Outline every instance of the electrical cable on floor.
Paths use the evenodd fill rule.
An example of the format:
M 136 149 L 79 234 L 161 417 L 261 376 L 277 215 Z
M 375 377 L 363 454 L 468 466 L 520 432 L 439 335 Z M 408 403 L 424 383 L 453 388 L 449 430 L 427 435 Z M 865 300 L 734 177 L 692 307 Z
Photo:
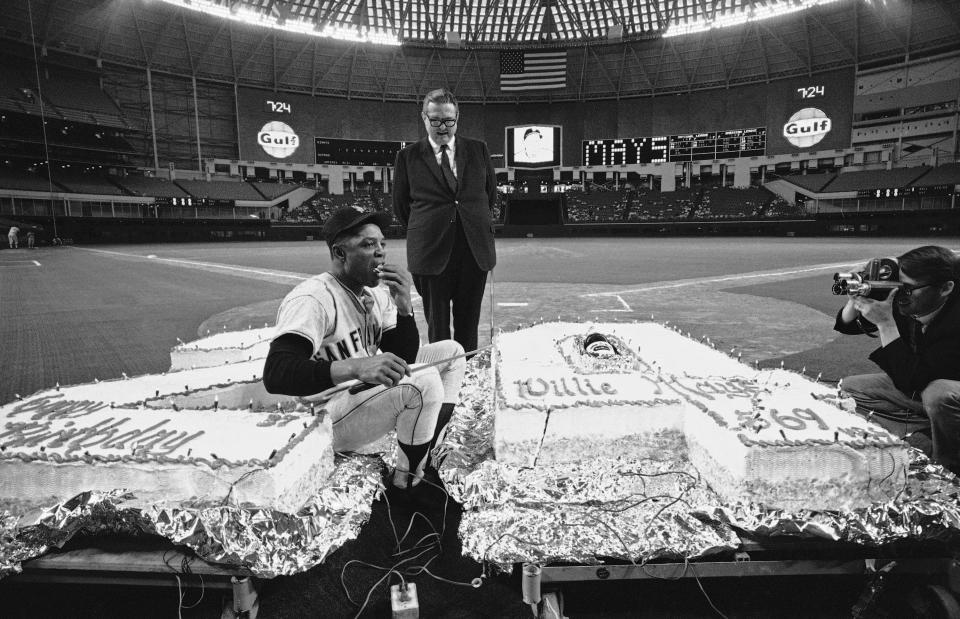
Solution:
M 443 524 L 439 532 L 427 515 L 420 511 L 414 511 L 402 536 L 398 533 L 386 491 L 380 493 L 386 503 L 387 515 L 396 545 L 392 556 L 401 558 L 389 568 L 359 560 L 351 560 L 344 565 L 341 571 L 341 586 L 351 604 L 359 606 L 350 593 L 345 581 L 346 570 L 354 563 L 368 568 L 386 572 L 369 589 L 355 617 L 359 617 L 368 605 L 375 590 L 394 573 L 401 579 L 401 584 L 406 588 L 406 576 L 414 576 L 425 573 L 436 580 L 450 584 L 475 588 L 481 586 L 486 573 L 470 582 L 460 582 L 444 578 L 435 574 L 428 569 L 429 564 L 440 556 L 443 550 L 442 539 L 446 531 L 446 517 L 450 499 L 449 494 L 443 486 L 422 478 L 420 482 L 438 489 L 444 494 Z M 414 523 L 418 517 L 426 522 L 431 531 L 417 540 L 412 547 L 404 549 L 403 544 L 412 531 Z M 399 570 L 405 564 L 421 558 L 431 552 L 435 553 L 420 565 L 412 565 Z M 403 559 L 402 557 L 413 552 L 417 553 Z M 432 542 L 424 543 L 432 538 Z
M 709 605 L 717 615 L 723 619 L 728 619 L 726 615 L 717 608 L 710 597 L 705 590 L 698 575 L 697 575 L 693 564 L 685 560 L 685 566 L 688 566 L 691 571 L 698 586 L 704 597 Z
M 444 498 L 442 525 L 439 532 L 429 517 L 417 510 L 413 513 L 402 536 L 398 533 L 389 499 L 385 491 L 381 493 L 387 507 L 387 516 L 395 542 L 394 557 L 402 557 L 406 554 L 419 550 L 420 552 L 410 557 L 402 559 L 389 568 L 357 560 L 350 561 L 341 569 L 341 585 L 350 603 L 357 605 L 346 586 L 344 579 L 345 572 L 351 564 L 356 563 L 372 569 L 386 571 L 386 573 L 372 585 L 357 613 L 356 617 L 360 616 L 367 606 L 374 591 L 378 587 L 394 573 L 399 576 L 404 587 L 406 582 L 402 573 L 412 576 L 425 573 L 435 580 L 453 585 L 475 588 L 480 587 L 487 575 L 485 565 L 481 576 L 469 582 L 463 582 L 446 579 L 430 571 L 427 567 L 443 552 L 442 539 L 446 532 L 446 519 L 450 498 L 446 488 L 422 477 L 419 483 L 425 483 L 443 492 Z M 490 344 L 466 354 L 476 354 L 492 347 L 495 327 L 495 282 L 492 268 L 490 274 L 490 298 L 489 328 Z M 411 548 L 404 549 L 403 544 L 412 531 L 414 522 L 419 516 L 432 531 L 418 539 Z M 433 549 L 438 552 L 421 565 L 409 566 L 401 573 L 398 568 L 408 562 L 419 558 Z M 433 537 L 434 542 L 423 543 Z
M 179 570 L 172 565 L 168 557 L 168 552 L 176 552 L 169 549 L 164 551 L 162 558 L 163 563 L 173 572 L 178 586 L 178 617 L 182 617 L 182 610 L 195 608 L 201 603 L 204 598 L 205 592 L 205 584 L 202 574 L 197 574 L 200 580 L 200 585 L 201 589 L 199 598 L 193 603 L 188 605 L 184 605 L 185 593 L 182 586 L 181 575 L 189 575 L 193 573 L 190 565 L 195 558 L 186 555 L 182 555 Z

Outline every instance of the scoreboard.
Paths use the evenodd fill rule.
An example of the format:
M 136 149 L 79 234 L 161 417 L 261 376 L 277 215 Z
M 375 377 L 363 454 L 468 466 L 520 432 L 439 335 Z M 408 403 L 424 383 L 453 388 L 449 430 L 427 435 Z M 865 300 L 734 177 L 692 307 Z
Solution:
M 583 140 L 583 159 L 584 165 L 601 165 L 605 166 L 639 164 L 646 163 L 662 163 L 667 161 L 668 145 L 668 137 L 643 137 L 637 138 L 594 140 Z
M 898 198 L 910 196 L 949 196 L 956 192 L 956 186 L 951 184 L 939 184 L 941 185 L 902 187 L 896 187 L 865 189 L 858 190 L 857 195 L 858 198 L 872 198 L 876 199 L 893 198 Z
M 327 138 L 319 138 L 315 139 L 316 163 L 334 165 L 387 166 L 393 166 L 397 152 L 410 142 Z
M 595 140 L 583 140 L 583 166 L 602 166 L 694 161 L 759 156 L 764 155 L 766 150 L 766 129 L 762 127 L 747 129 L 653 137 Z
M 760 156 L 765 155 L 766 139 L 766 132 L 765 128 L 748 129 L 670 136 L 669 161 L 678 162 Z
M 156 197 L 154 203 L 158 206 L 193 207 L 217 207 L 228 208 L 236 206 L 236 200 L 188 197 Z

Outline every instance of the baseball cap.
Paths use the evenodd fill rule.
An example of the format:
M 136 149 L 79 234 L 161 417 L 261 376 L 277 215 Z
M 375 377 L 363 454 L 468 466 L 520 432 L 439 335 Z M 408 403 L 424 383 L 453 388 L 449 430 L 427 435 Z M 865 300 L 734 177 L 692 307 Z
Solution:
M 323 235 L 328 245 L 332 246 L 336 239 L 342 234 L 367 223 L 374 223 L 384 230 L 392 224 L 393 219 L 391 214 L 385 211 L 362 212 L 352 207 L 340 207 L 325 222 L 322 229 Z

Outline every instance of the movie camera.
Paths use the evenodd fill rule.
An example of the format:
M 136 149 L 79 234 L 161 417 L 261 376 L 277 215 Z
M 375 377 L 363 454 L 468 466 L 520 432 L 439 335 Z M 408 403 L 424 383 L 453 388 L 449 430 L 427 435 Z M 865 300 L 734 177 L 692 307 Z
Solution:
M 834 273 L 833 295 L 840 295 L 861 296 L 877 300 L 882 300 L 886 299 L 890 291 L 898 289 L 903 285 L 899 280 L 899 267 L 895 258 L 876 258 L 868 261 L 863 270 L 858 272 Z

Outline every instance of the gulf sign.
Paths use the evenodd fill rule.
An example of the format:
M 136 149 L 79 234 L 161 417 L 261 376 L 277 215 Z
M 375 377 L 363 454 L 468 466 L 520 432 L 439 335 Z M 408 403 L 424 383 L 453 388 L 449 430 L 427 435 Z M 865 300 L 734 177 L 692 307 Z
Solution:
M 803 108 L 791 116 L 783 127 L 783 137 L 791 144 L 799 148 L 808 148 L 817 144 L 829 133 L 832 127 L 831 119 L 821 110 L 816 108 Z
M 257 135 L 257 140 L 262 149 L 269 155 L 275 158 L 283 159 L 293 154 L 299 146 L 300 140 L 298 136 L 290 126 L 282 122 L 276 121 L 272 121 L 265 124 L 260 130 Z

